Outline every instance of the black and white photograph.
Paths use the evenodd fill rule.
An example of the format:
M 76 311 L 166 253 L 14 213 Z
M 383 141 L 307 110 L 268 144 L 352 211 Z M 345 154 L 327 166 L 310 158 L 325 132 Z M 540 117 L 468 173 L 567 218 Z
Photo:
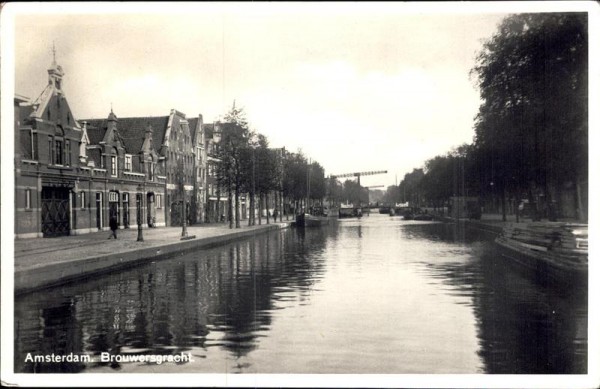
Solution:
M 588 243 L 598 234 L 598 121 L 600 6 L 597 2 L 398 2 L 0 3 L 1 29 L 2 384 L 19 386 L 472 387 L 594 388 L 600 386 L 598 249 Z

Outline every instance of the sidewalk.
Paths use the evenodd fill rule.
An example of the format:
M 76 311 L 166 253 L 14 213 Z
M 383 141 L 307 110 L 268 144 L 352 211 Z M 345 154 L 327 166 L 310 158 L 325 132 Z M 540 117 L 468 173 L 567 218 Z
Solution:
M 20 293 L 67 282 L 79 278 L 87 277 L 93 274 L 110 271 L 146 261 L 151 261 L 175 255 L 184 252 L 223 244 L 269 231 L 290 227 L 290 222 L 286 222 L 247 226 L 247 221 L 243 221 L 240 229 L 229 229 L 228 224 L 212 224 L 187 226 L 188 237 L 196 236 L 187 240 L 181 240 L 182 227 L 172 227 L 148 228 L 142 230 L 144 242 L 137 242 L 138 229 L 122 229 L 117 231 L 118 239 L 107 239 L 111 231 L 102 231 L 84 235 L 53 238 L 42 238 L 15 240 L 14 266 L 15 274 L 15 292 Z

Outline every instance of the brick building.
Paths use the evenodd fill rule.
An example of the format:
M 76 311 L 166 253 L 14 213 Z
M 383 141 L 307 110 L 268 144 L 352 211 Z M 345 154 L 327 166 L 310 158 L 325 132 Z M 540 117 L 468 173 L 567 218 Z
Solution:
M 164 224 L 164 218 L 156 209 L 156 194 L 165 192 L 165 180 L 154 172 L 157 155 L 151 152 L 140 153 L 136 149 L 137 162 L 130 150 L 134 150 L 121 134 L 116 115 L 111 111 L 104 127 L 87 128 L 86 124 L 81 125 L 74 117 L 62 88 L 64 73 L 63 69 L 54 60 L 48 71 L 48 84 L 38 98 L 32 103 L 21 97 L 15 97 L 15 233 L 18 238 L 72 235 L 108 229 L 108 218 L 111 213 L 117 215 L 121 228 L 137 226 L 137 218 L 132 218 L 139 208 L 142 215 L 142 224 L 148 225 L 148 216 L 154 217 L 150 224 Z M 143 144 L 153 143 L 151 130 L 137 140 Z
M 178 226 L 182 223 L 184 196 L 185 190 L 186 218 L 189 225 L 204 221 L 204 186 L 205 170 L 203 152 L 202 116 L 188 119 L 184 113 L 171 109 L 169 116 L 145 117 L 130 117 L 118 119 L 119 132 L 127 150 L 131 150 L 132 154 L 126 155 L 135 166 L 136 161 L 141 161 L 141 167 L 143 171 L 153 173 L 157 179 L 164 181 L 165 185 L 163 192 L 148 197 L 147 201 L 155 201 L 157 206 L 155 208 L 164 214 L 163 222 L 156 225 Z M 89 128 L 104 129 L 108 128 L 115 120 L 107 119 L 86 119 Z

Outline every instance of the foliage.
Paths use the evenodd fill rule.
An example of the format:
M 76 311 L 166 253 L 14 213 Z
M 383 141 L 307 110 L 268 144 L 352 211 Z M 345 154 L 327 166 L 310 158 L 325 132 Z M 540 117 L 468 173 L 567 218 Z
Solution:
M 513 14 L 502 22 L 497 33 L 484 45 L 472 74 L 476 76 L 483 102 L 476 118 L 475 133 L 475 144 L 486 156 L 482 168 L 487 178 L 498 185 L 502 190 L 516 191 L 531 190 L 532 185 L 547 191 L 548 187 L 559 185 L 566 181 L 587 176 L 587 141 L 588 135 L 587 112 L 587 16 L 582 13 Z
M 549 200 L 560 197 L 561 188 L 580 186 L 586 179 L 588 172 L 588 58 L 587 15 L 583 13 L 540 13 L 511 15 L 503 20 L 496 33 L 484 45 L 471 72 L 479 89 L 482 102 L 475 120 L 475 137 L 472 145 L 463 145 L 445 155 L 436 156 L 426 162 L 421 172 L 416 169 L 406 175 L 399 186 L 388 188 L 385 199 L 440 204 L 453 195 L 477 195 L 502 200 L 503 206 L 507 195 L 517 199 L 527 194 L 531 197 L 535 193 Z M 576 208 L 582 211 L 587 206 L 578 195 Z

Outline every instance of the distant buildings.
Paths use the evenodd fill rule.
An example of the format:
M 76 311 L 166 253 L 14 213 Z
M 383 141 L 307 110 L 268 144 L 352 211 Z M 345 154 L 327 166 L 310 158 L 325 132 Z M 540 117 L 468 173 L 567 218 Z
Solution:
M 212 163 L 215 159 L 214 151 L 219 139 L 219 124 L 205 124 L 201 115 L 192 118 L 174 109 L 166 116 L 118 118 L 112 110 L 105 119 L 77 120 L 70 108 L 62 87 L 64 71 L 54 60 L 48 72 L 48 84 L 38 98 L 31 104 L 24 96 L 14 96 L 15 124 L 15 233 L 17 238 L 75 235 L 107 229 L 110 215 L 116 215 L 121 228 L 135 228 L 140 223 L 145 227 L 181 225 L 185 203 L 187 220 L 189 224 L 221 221 L 227 212 L 227 197 L 219 192 Z M 244 196 L 241 201 L 242 215 L 246 214 Z

